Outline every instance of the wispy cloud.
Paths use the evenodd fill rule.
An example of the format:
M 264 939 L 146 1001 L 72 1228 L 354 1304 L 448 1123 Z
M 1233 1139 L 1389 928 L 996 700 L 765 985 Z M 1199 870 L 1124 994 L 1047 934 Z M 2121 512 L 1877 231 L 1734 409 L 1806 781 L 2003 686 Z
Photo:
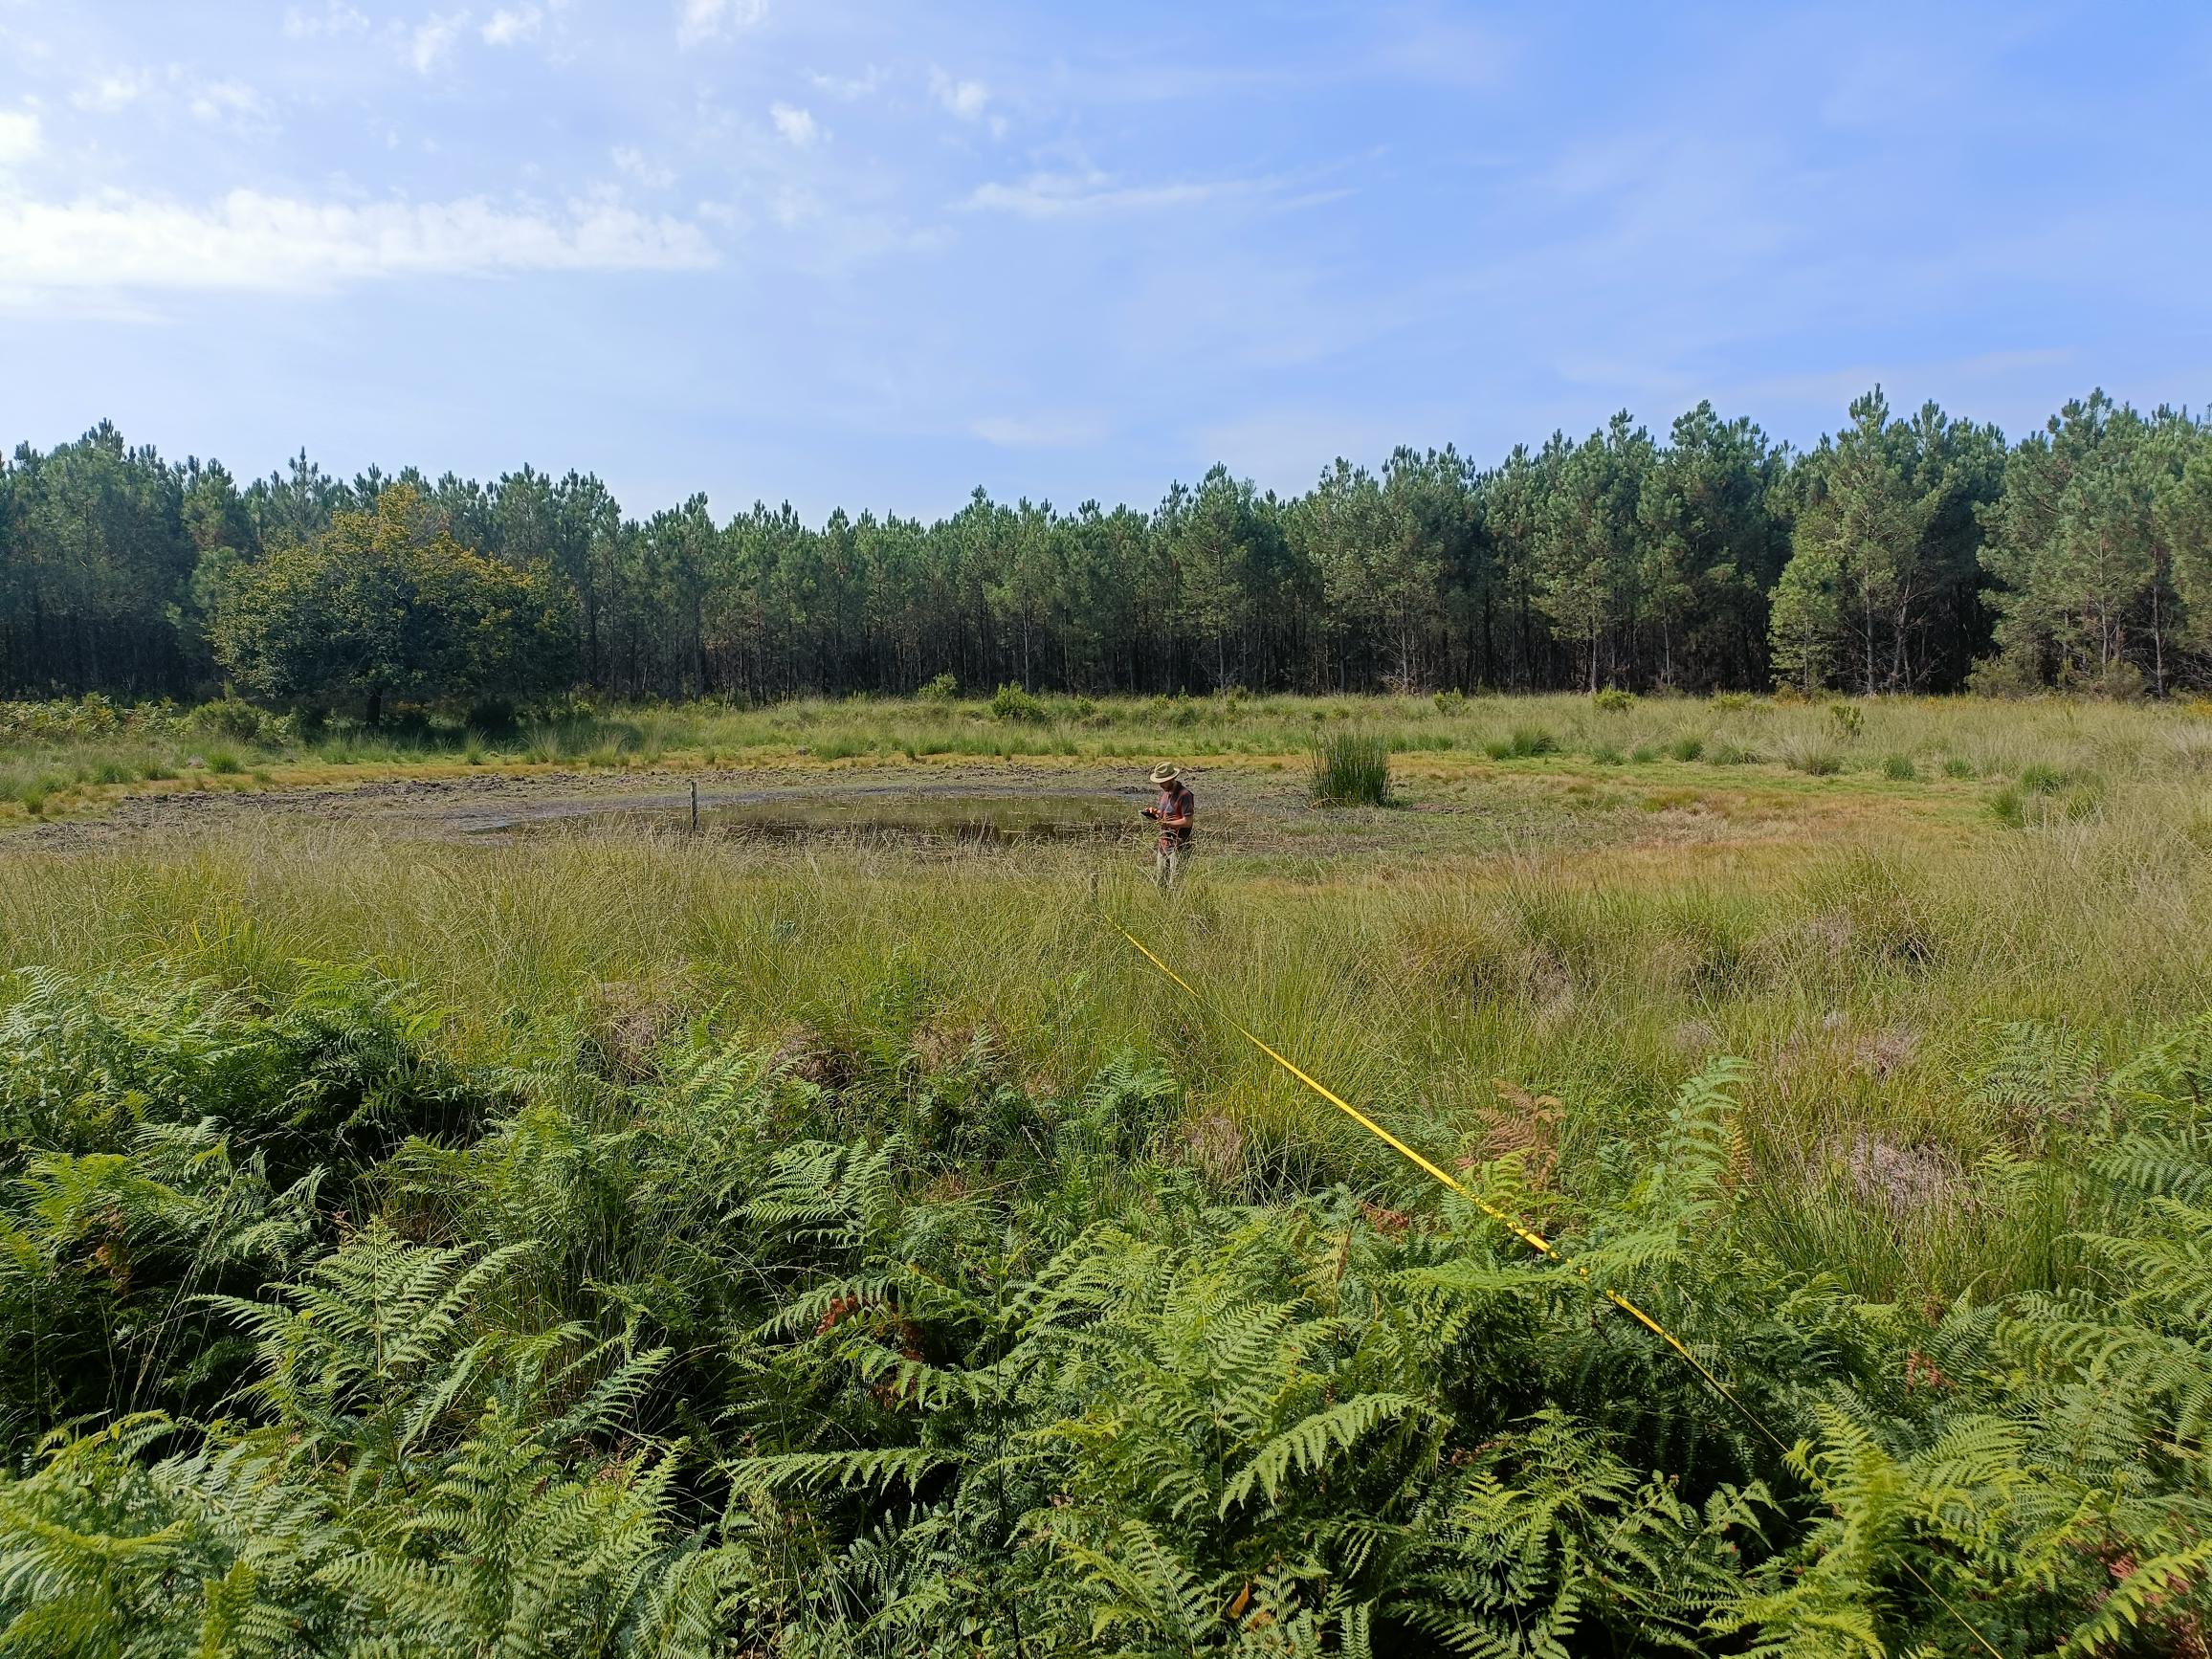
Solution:
M 144 68 L 122 68 L 104 72 L 71 95 L 72 106 L 92 114 L 112 115 L 151 101 L 180 105 L 197 121 L 241 128 L 272 126 L 275 115 L 266 100 L 254 88 L 239 80 L 203 78 L 181 65 L 172 64 L 160 71 Z
M 407 37 L 406 56 L 417 73 L 426 76 L 435 73 L 449 60 L 462 30 L 470 19 L 466 11 L 445 15 L 431 14 L 413 28 Z
M 576 201 L 562 210 L 500 206 L 479 198 L 427 204 L 392 202 L 362 206 L 274 196 L 240 189 L 207 208 L 117 193 L 59 204 L 0 199 L 0 289 L 41 291 L 140 289 L 316 289 L 386 278 L 537 271 L 697 269 L 718 262 L 715 246 L 696 223 L 644 214 L 611 201 Z
M 328 0 L 320 11 L 309 8 L 287 7 L 282 22 L 282 33 L 287 38 L 299 40 L 326 36 L 359 36 L 367 34 L 371 22 L 365 13 L 343 0 Z
M 871 96 L 882 87 L 885 77 L 875 65 L 871 64 L 857 77 L 839 77 L 817 72 L 808 76 L 810 83 L 826 95 L 843 101 L 856 101 Z
M 1248 186 L 1199 182 L 1138 185 L 1118 183 L 1103 172 L 1037 172 L 1014 183 L 990 182 L 975 188 L 963 204 L 970 210 L 1007 212 L 1030 219 L 1049 219 L 1111 212 L 1143 210 L 1192 205 Z
M 980 121 L 985 116 L 991 96 L 988 87 L 979 79 L 954 77 L 940 69 L 932 69 L 930 83 L 931 95 L 943 108 L 960 120 L 970 122 Z
M 674 184 L 676 176 L 672 168 L 651 160 L 637 146 L 622 145 L 613 148 L 609 155 L 617 169 L 652 190 L 665 189 Z
M 498 9 L 483 25 L 479 33 L 485 44 L 496 47 L 513 46 L 533 38 L 541 32 L 545 15 L 539 5 L 526 3 L 516 7 Z
M 676 36 L 679 46 L 687 48 L 741 32 L 758 24 L 765 15 L 767 0 L 677 0 L 676 14 L 677 18 Z
M 781 102 L 771 104 L 770 116 L 779 137 L 794 147 L 804 149 L 814 145 L 821 133 L 810 111 Z
M 101 73 L 71 96 L 71 103 L 78 109 L 99 114 L 112 114 L 128 107 L 144 97 L 156 80 L 151 73 L 143 69 L 123 68 Z

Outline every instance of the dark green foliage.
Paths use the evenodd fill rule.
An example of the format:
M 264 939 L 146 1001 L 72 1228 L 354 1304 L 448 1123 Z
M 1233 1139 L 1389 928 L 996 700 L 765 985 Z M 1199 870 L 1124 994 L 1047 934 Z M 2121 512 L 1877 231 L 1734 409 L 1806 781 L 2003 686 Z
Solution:
M 624 697 L 787 696 L 1000 685 L 1081 694 L 1228 690 L 1366 691 L 1762 689 L 1776 674 L 1805 690 L 1925 691 L 1978 686 L 2016 693 L 2052 685 L 2118 697 L 2212 686 L 2212 444 L 2202 418 L 2164 409 L 2145 416 L 2095 394 L 2008 453 L 1998 431 L 1928 407 L 1895 419 L 1879 389 L 1852 403 L 1848 427 L 1801 455 L 1701 403 L 1659 439 L 1623 411 L 1579 442 L 1563 433 L 1489 463 L 1444 449 L 1398 448 L 1377 471 L 1338 459 L 1304 494 L 1277 498 L 1218 466 L 1143 508 L 972 500 L 935 522 L 839 510 L 817 525 L 764 504 L 718 523 L 704 499 L 630 519 L 597 477 L 520 470 L 488 482 L 371 470 L 344 482 L 301 456 L 241 491 L 220 465 L 166 462 L 102 425 L 77 442 L 0 462 L 0 694 L 91 690 L 187 697 L 214 690 L 220 656 L 249 691 L 314 703 L 373 689 L 347 662 L 374 654 L 392 696 L 519 696 L 574 686 Z M 419 496 L 425 550 L 445 534 L 467 558 L 409 573 L 381 561 L 366 584 L 299 562 L 344 520 Z M 389 596 L 428 588 L 435 603 L 392 608 Z
M 1363 1191 L 1334 1186 L 1256 1204 L 1181 1161 L 1174 1083 L 1133 1056 L 1064 1100 L 1014 1089 L 987 1036 L 950 1055 L 918 1044 L 929 987 L 891 976 L 850 1050 L 807 1067 L 695 1032 L 626 1071 L 550 1031 L 531 1073 L 475 1079 L 429 1057 L 434 1022 L 380 981 L 321 973 L 275 1008 L 190 985 L 27 976 L 0 1026 L 7 1113 L 0 1290 L 12 1473 L 0 1479 L 0 1650 L 32 1653 L 1238 1654 L 1928 1653 L 2185 1651 L 2212 1609 L 2212 1481 L 2197 1453 L 2212 1395 L 2212 1018 L 2179 1031 L 2112 1074 L 2039 1028 L 2002 1032 L 1985 1087 L 2054 1124 L 2043 1177 L 2063 1192 L 2081 1266 L 2034 1294 L 1942 1309 L 1864 1302 L 1761 1251 L 1756 1195 L 1736 1185 L 1736 1063 L 1692 1076 L 1636 1156 L 1551 1199 L 1546 1226 L 1578 1266 L 1548 1262 L 1378 1152 Z M 1787 1446 L 1786 1456 L 1601 1292 L 1654 1309 Z M 1535 1203 L 1513 1157 L 1469 1176 L 1505 1208 Z
M 1315 743 L 1310 794 L 1316 803 L 1331 806 L 1386 806 L 1391 800 L 1390 742 L 1382 735 L 1357 730 L 1327 733 Z
M 992 717 L 1002 721 L 1042 723 L 1048 719 L 1047 708 L 1040 698 L 1018 686 L 1002 684 L 988 704 Z

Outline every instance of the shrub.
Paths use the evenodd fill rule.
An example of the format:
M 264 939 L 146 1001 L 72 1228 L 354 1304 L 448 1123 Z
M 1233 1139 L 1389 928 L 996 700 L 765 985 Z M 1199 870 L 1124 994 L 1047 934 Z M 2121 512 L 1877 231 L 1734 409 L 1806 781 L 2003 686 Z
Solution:
M 1047 719 L 1047 710 L 1041 699 L 1020 687 L 1002 684 L 989 701 L 989 710 L 994 719 L 1010 722 L 1042 723 Z
M 1635 695 L 1623 689 L 1609 687 L 1595 692 L 1592 696 L 1593 706 L 1601 712 L 1626 712 L 1634 706 L 1637 700 Z
M 260 740 L 269 719 L 259 708 L 242 699 L 229 697 L 205 704 L 193 711 L 190 718 L 192 726 L 201 732 L 245 742 L 254 742 Z
M 939 674 L 919 687 L 916 695 L 920 701 L 938 704 L 949 703 L 958 697 L 958 683 L 955 675 L 948 671 Z
M 1464 692 L 1455 687 L 1435 693 L 1433 699 L 1435 706 L 1440 713 L 1447 715 L 1454 715 L 1463 711 L 1468 700 Z
M 1752 707 L 1753 700 L 1749 694 L 1736 691 L 1729 691 L 1715 694 L 1712 700 L 1713 707 L 1717 711 L 1728 712 L 1742 712 Z
M 1918 773 L 1913 757 L 1903 753 L 1892 753 L 1885 757 L 1882 765 L 1883 776 L 1892 781 L 1909 782 L 1917 781 Z
M 1390 803 L 1390 742 L 1380 735 L 1360 730 L 1347 730 L 1328 735 L 1315 744 L 1312 787 L 1314 801 L 1326 806 L 1383 806 Z
M 1853 703 L 1838 701 L 1828 705 L 1828 718 L 1841 738 L 1848 740 L 1855 739 L 1861 735 L 1864 725 L 1864 714 L 1861 708 Z

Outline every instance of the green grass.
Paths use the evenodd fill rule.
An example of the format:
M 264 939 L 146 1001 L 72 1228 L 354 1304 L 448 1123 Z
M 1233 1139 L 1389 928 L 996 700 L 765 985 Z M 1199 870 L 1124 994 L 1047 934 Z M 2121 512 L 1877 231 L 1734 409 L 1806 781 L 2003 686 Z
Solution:
M 1332 807 L 1385 806 L 1391 803 L 1391 748 L 1387 739 L 1361 729 L 1328 733 L 1314 744 L 1311 793 L 1315 802 Z
M 1185 755 L 1237 785 L 1200 785 L 1208 845 L 1183 885 L 1158 894 L 1135 847 L 1073 840 L 949 855 L 890 845 L 716 840 L 616 828 L 468 843 L 291 813 L 106 840 L 0 842 L 0 1090 L 10 1273 L 0 1325 L 23 1360 L 0 1380 L 1 1508 L 25 1516 L 0 1612 L 36 1602 L 94 1639 L 200 1625 L 229 1596 L 274 1628 L 468 1651 L 496 1646 L 510 1582 L 675 1585 L 681 1560 L 719 1563 L 697 1618 L 732 1652 L 967 1651 L 1018 1612 L 1038 1651 L 1232 1651 L 1237 1615 L 1321 1619 L 1317 1582 L 1376 1599 L 1376 1650 L 1426 1650 L 1405 1611 L 1424 1582 L 1524 1629 L 1562 1574 L 1591 1573 L 1582 1643 L 1739 1650 L 1698 1621 L 1746 1607 L 1760 1637 L 1819 1633 L 1824 1607 L 1872 1608 L 1890 1650 L 1969 1651 L 1947 1612 L 1891 1566 L 1902 1550 L 2006 1651 L 2056 1649 L 2173 1527 L 2212 1523 L 2212 1498 L 2166 1405 L 2203 1387 L 2195 1269 L 2206 1037 L 2160 1041 L 2212 1006 L 2212 727 L 2184 710 L 1866 702 L 1855 737 L 1819 708 L 1701 704 L 1691 755 L 1679 701 L 1476 698 L 1073 704 L 1040 723 L 958 703 L 629 712 L 524 729 L 564 766 L 768 762 L 894 788 L 915 752 L 1018 756 L 1008 775 Z M 1830 1506 L 1661 1345 L 1427 1182 L 1246 1041 L 1248 1029 L 1652 1309 L 1785 1437 L 1825 1448 L 1833 1503 L 1877 1545 L 1838 1551 Z M 0 758 L 9 798 L 55 815 L 169 752 L 117 734 Z M 350 737 L 321 748 L 225 741 L 279 784 L 356 765 L 467 764 L 472 744 L 406 757 Z M 1405 810 L 1338 814 L 1301 806 L 1297 757 L 1316 748 L 1382 766 Z M 598 1640 L 597 1589 L 548 1594 L 521 1650 L 637 1650 L 644 1637 Z M 358 1560 L 475 1588 L 355 1604 L 300 1563 Z M 405 1363 L 340 1362 L 362 1305 L 430 1336 Z M 270 1307 L 316 1284 L 330 1313 L 255 1339 L 218 1294 Z M 1760 1546 L 1678 1530 L 1759 1481 Z M 1235 845 L 1233 818 L 1271 786 L 1292 800 L 1281 837 Z M 2103 1352 L 2157 1355 L 2161 1381 L 2115 1392 L 2095 1369 Z M 1694 1618 L 1645 1577 L 1705 1550 Z M 100 1427 L 149 1408 L 218 1427 L 149 1430 L 135 1448 Z M 2145 1610 L 2145 1651 L 2179 1647 L 2179 1600 Z M 1203 991 L 1203 1008 L 1129 949 L 1124 924 Z M 1199 1585 L 1200 1636 L 1171 1634 L 1172 1584 Z M 1966 1550 L 1936 1522 L 1950 1505 L 2004 1545 Z M 1894 757 L 1973 759 L 1905 789 Z M 107 1541 L 171 1526 L 163 1554 Z M 1509 1526 L 1548 1504 L 1566 1533 Z

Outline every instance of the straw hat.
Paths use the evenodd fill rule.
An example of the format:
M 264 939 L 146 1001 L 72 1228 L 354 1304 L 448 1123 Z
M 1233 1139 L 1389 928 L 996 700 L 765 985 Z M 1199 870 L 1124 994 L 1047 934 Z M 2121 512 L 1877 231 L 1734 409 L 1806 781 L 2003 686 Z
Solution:
M 1171 763 L 1154 767 L 1150 775 L 1150 782 L 1156 785 L 1164 785 L 1180 779 L 1180 768 Z

